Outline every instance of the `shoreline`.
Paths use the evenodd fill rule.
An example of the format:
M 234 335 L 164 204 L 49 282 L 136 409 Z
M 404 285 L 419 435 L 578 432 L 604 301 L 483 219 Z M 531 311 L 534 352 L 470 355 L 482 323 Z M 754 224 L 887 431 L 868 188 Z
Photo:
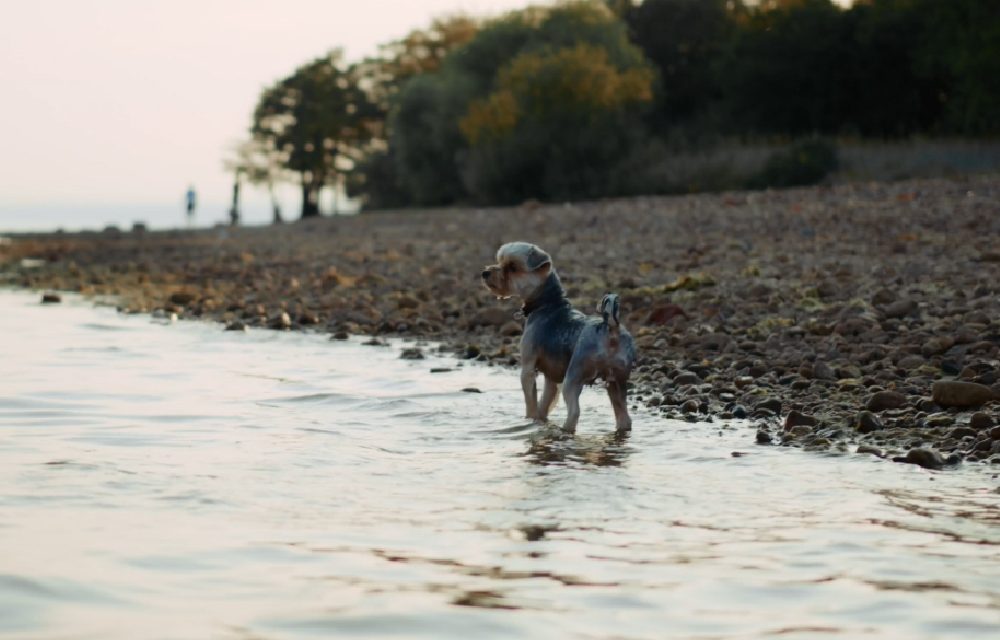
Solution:
M 336 337 L 350 334 L 425 339 L 444 343 L 457 356 L 516 366 L 520 323 L 514 320 L 516 302 L 495 300 L 479 283 L 479 273 L 504 241 L 528 240 L 548 251 L 575 307 L 589 313 L 607 290 L 621 295 L 624 323 L 636 340 L 640 357 L 631 381 L 630 402 L 669 417 L 698 423 L 743 416 L 756 426 L 756 443 L 869 454 L 937 469 L 961 461 L 1000 464 L 1000 250 L 1000 174 L 967 178 L 839 185 L 776 191 L 631 198 L 596 202 L 374 213 L 296 222 L 277 227 L 223 228 L 132 233 L 19 234 L 0 246 L 0 279 L 13 286 L 117 297 L 122 312 L 167 314 L 277 329 L 313 328 Z

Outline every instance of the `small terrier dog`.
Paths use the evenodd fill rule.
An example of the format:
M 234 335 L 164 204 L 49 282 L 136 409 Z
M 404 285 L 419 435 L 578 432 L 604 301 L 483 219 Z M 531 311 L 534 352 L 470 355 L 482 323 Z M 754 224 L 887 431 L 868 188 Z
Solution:
M 637 356 L 631 335 L 620 324 L 620 304 L 617 294 L 606 294 L 598 307 L 601 317 L 588 317 L 571 307 L 549 255 L 534 244 L 523 242 L 511 242 L 501 246 L 497 254 L 497 264 L 485 267 L 481 276 L 486 287 L 501 299 L 516 296 L 523 300 L 522 312 L 526 320 L 521 340 L 521 381 L 526 407 L 526 417 L 544 423 L 556 399 L 560 383 L 567 408 L 567 416 L 563 429 L 575 430 L 580 414 L 579 398 L 583 385 L 603 379 L 614 411 L 617 431 L 630 431 L 631 425 L 626 399 L 626 384 Z M 540 402 L 537 396 L 536 375 L 539 371 L 544 375 L 545 381 Z

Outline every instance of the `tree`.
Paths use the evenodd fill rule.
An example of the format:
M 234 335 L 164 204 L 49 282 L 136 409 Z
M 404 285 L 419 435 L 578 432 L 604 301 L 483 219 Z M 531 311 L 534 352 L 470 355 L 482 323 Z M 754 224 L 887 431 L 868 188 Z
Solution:
M 650 119 L 654 129 L 662 132 L 697 119 L 704 119 L 721 98 L 721 88 L 716 74 L 726 44 L 732 36 L 735 25 L 730 7 L 733 3 L 726 0 L 646 0 L 637 6 L 626 5 L 622 10 L 628 25 L 631 38 L 658 70 L 657 103 L 650 113 Z
M 546 52 L 520 54 L 499 72 L 495 92 L 471 103 L 459 125 L 470 147 L 464 175 L 468 189 L 478 199 L 494 202 L 514 202 L 528 198 L 575 198 L 607 195 L 615 190 L 615 168 L 636 142 L 634 124 L 639 121 L 635 108 L 651 100 L 652 70 L 643 64 L 621 69 L 611 63 L 606 49 L 583 43 Z
M 653 76 L 640 50 L 629 42 L 626 27 L 605 5 L 595 2 L 570 2 L 551 7 L 534 7 L 511 13 L 483 24 L 471 41 L 453 50 L 443 61 L 438 72 L 415 76 L 402 88 L 389 121 L 389 149 L 395 161 L 400 185 L 411 195 L 412 204 L 446 204 L 472 198 L 487 201 L 510 201 L 526 197 L 565 197 L 574 186 L 586 186 L 576 196 L 594 195 L 594 188 L 608 188 L 611 181 L 599 173 L 610 169 L 634 141 L 640 100 L 632 100 L 633 93 L 615 105 L 599 101 L 608 97 L 608 87 L 627 87 L 641 76 L 650 82 Z M 504 107 L 521 109 L 509 128 L 503 129 Z M 546 97 L 533 102 L 529 94 L 538 89 Z
M 356 67 L 343 68 L 341 52 L 335 51 L 299 68 L 291 75 L 263 92 L 253 115 L 252 136 L 266 148 L 282 154 L 284 168 L 298 175 L 302 191 L 302 218 L 319 215 L 319 195 L 324 187 L 341 179 L 362 155 L 364 146 L 372 137 L 381 119 L 380 112 L 359 84 L 359 73 Z

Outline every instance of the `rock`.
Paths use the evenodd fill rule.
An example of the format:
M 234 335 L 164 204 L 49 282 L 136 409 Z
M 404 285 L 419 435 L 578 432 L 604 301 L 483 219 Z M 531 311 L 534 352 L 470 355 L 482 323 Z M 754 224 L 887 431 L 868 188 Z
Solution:
M 699 404 L 697 400 L 693 399 L 689 399 L 681 405 L 681 410 L 686 414 L 692 414 L 698 412 L 699 408 Z
M 927 469 L 941 469 L 947 462 L 940 453 L 931 449 L 921 448 L 915 448 L 908 451 L 905 457 L 895 457 L 892 461 L 912 464 L 916 464 Z
M 281 313 L 277 314 L 269 320 L 268 327 L 275 330 L 286 330 L 291 328 L 292 324 L 291 319 L 288 313 L 283 310 Z
M 758 429 L 756 433 L 756 442 L 759 444 L 771 444 L 773 440 L 772 436 L 766 431 L 762 429 Z
M 668 303 L 654 308 L 647 317 L 644 324 L 649 325 L 664 325 L 671 321 L 675 317 L 680 316 L 686 318 L 688 317 L 682 307 L 672 303 Z
M 785 420 L 784 427 L 786 431 L 800 425 L 813 426 L 817 424 L 816 418 L 812 416 L 804 414 L 797 410 L 793 410 L 788 413 Z
M 948 336 L 937 336 L 929 339 L 921 346 L 921 353 L 928 357 L 941 354 L 945 352 L 955 344 L 955 340 Z
M 969 418 L 969 426 L 974 429 L 979 430 L 984 430 L 993 427 L 994 422 L 991 416 L 984 412 L 976 412 Z
M 860 433 L 870 433 L 884 428 L 884 426 L 876 415 L 869 411 L 862 411 L 857 416 L 855 422 L 855 426 Z
M 234 320 L 225 325 L 225 331 L 247 331 L 247 326 L 243 322 L 238 320 Z
M 774 398 L 769 398 L 756 404 L 755 407 L 759 409 L 761 408 L 769 410 L 772 414 L 777 415 L 782 411 L 782 403 L 780 399 Z
M 498 327 L 502 326 L 511 320 L 511 311 L 498 307 L 490 307 L 485 309 L 480 310 L 472 316 L 468 323 L 470 328 L 474 328 L 480 326 L 493 326 Z
M 411 360 L 419 360 L 424 359 L 424 355 L 422 350 L 418 347 L 409 347 L 403 349 L 400 354 L 400 359 Z
M 955 428 L 948 432 L 947 437 L 960 440 L 967 436 L 975 438 L 980 433 L 976 430 L 969 427 L 960 427 Z
M 833 369 L 824 361 L 817 361 L 813 367 L 813 377 L 822 380 L 835 380 L 837 377 Z
M 991 388 L 978 383 L 959 381 L 939 381 L 932 384 L 932 399 L 939 405 L 943 407 L 972 407 L 979 406 L 997 398 Z
M 876 447 L 869 445 L 863 444 L 858 446 L 856 452 L 860 454 L 870 454 L 880 458 L 884 457 L 884 454 L 882 450 Z
M 463 392 L 468 393 L 481 393 L 483 392 L 479 389 L 474 387 L 466 387 L 460 390 Z
M 871 301 L 872 305 L 881 306 L 888 305 L 896 300 L 896 294 L 891 290 L 884 288 L 879 290 L 872 296 Z
M 46 304 L 56 304 L 61 302 L 61 298 L 57 293 L 44 293 L 41 299 L 41 303 Z
M 508 337 L 512 337 L 521 335 L 523 331 L 521 323 L 514 320 L 511 320 L 502 325 L 499 331 L 502 336 Z
M 186 305 L 190 303 L 195 299 L 195 295 L 189 292 L 179 291 L 171 294 L 169 298 L 169 302 L 176 305 Z
M 894 391 L 880 391 L 873 394 L 868 400 L 865 407 L 870 411 L 882 411 L 886 409 L 893 409 L 898 408 L 904 405 L 906 401 L 906 397 L 901 393 Z
M 917 368 L 924 364 L 925 360 L 921 355 L 911 354 L 898 359 L 897 366 L 902 369 L 909 371 Z
M 889 319 L 896 319 L 904 317 L 910 314 L 917 309 L 917 304 L 914 300 L 904 299 L 889 304 L 882 309 L 884 316 Z
M 813 430 L 812 426 L 804 425 L 798 425 L 793 427 L 786 432 L 793 438 L 799 438 L 807 436 L 812 434 Z
M 349 333 L 345 331 L 338 331 L 333 333 L 331 337 L 332 340 L 345 341 L 349 339 Z
M 732 409 L 731 412 L 734 418 L 739 419 L 745 419 L 748 414 L 746 408 L 741 404 L 735 404 Z
M 673 381 L 675 385 L 679 386 L 700 383 L 700 379 L 695 373 L 687 371 L 682 371 L 674 377 Z

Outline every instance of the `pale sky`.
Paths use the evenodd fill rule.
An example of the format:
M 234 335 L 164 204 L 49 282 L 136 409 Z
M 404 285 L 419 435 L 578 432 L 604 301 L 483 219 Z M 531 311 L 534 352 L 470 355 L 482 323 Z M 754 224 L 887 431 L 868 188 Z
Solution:
M 375 53 L 377 46 L 429 25 L 433 18 L 463 12 L 479 17 L 533 4 L 527 0 L 70 0 L 27 0 L 4 3 L 0 34 L 0 229 L 44 228 L 50 218 L 69 228 L 123 221 L 103 211 L 178 209 L 189 182 L 197 186 L 206 224 L 221 217 L 231 191 L 231 178 L 221 167 L 228 146 L 244 137 L 258 93 L 305 61 L 341 46 L 350 61 Z M 247 194 L 247 216 L 267 217 L 263 195 Z M 283 199 L 287 217 L 295 217 L 299 202 L 291 195 Z

